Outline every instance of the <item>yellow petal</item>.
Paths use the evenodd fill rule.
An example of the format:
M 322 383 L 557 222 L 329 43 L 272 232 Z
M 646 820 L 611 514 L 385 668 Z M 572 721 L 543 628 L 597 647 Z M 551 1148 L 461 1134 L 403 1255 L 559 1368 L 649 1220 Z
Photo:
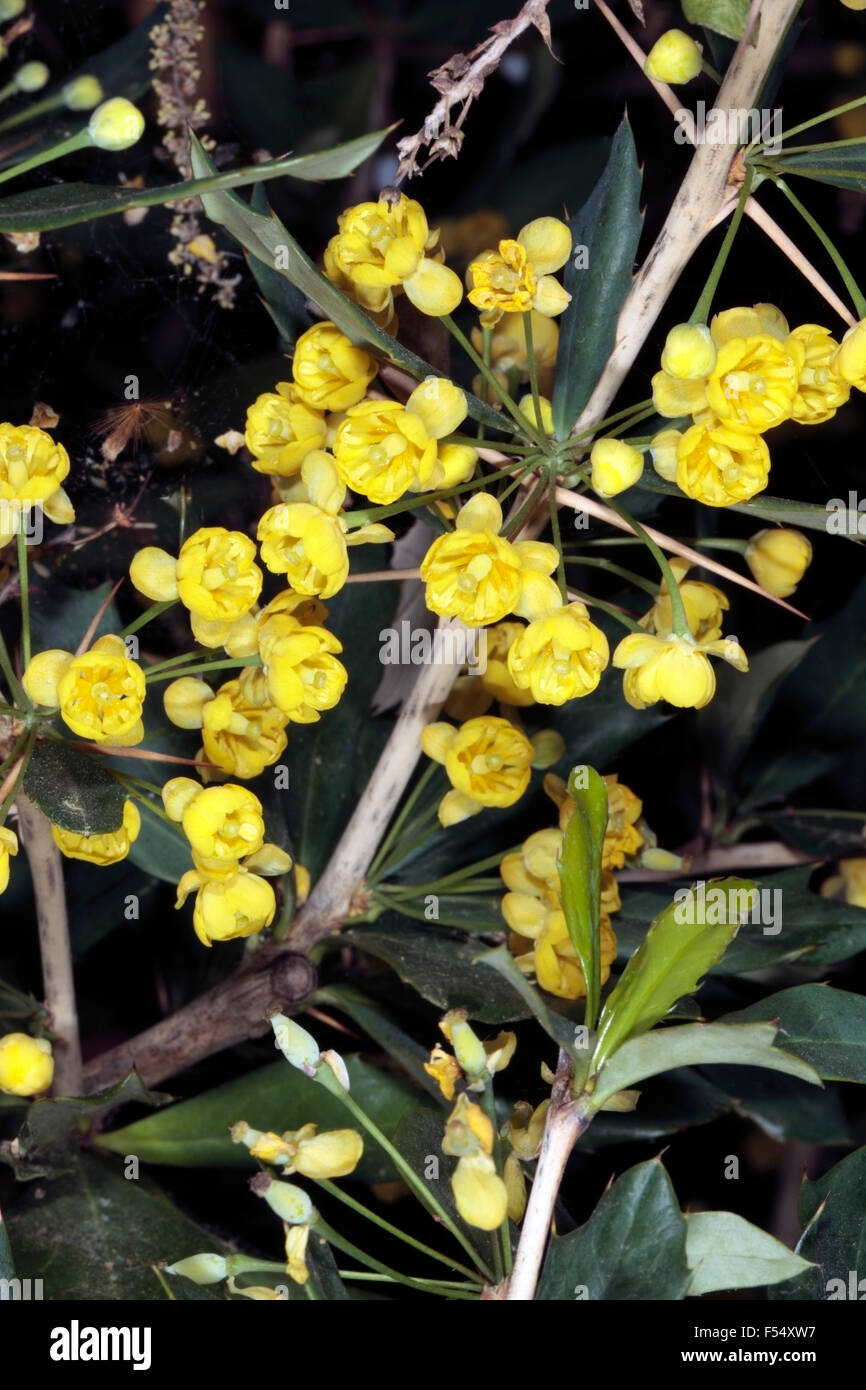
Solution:
M 502 509 L 496 498 L 484 492 L 479 492 L 474 495 L 470 501 L 461 508 L 456 521 L 456 527 L 461 530 L 481 532 L 487 531 L 497 534 L 501 529 L 503 520 Z
M 134 556 L 129 572 L 131 580 L 135 588 L 147 597 L 157 602 L 169 601 L 177 598 L 177 560 L 159 547 L 145 547 Z
M 456 735 L 456 731 L 452 725 L 444 722 L 438 722 L 427 725 L 422 731 L 420 738 L 422 749 L 426 755 L 436 762 L 445 765 L 447 753 Z
M 49 649 L 35 655 L 28 665 L 22 678 L 22 684 L 27 694 L 36 704 L 51 707 L 58 705 L 58 685 L 60 680 L 73 658 L 70 652 L 57 649 Z
M 403 282 L 403 287 L 408 298 L 421 312 L 437 317 L 453 313 L 463 297 L 463 288 L 459 277 L 447 267 L 424 256 L 414 274 Z

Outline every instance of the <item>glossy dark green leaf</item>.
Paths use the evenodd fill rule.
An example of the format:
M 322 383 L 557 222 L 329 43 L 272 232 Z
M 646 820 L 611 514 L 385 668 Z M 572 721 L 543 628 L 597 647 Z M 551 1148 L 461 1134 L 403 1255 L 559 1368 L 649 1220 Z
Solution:
M 337 984 L 316 991 L 312 1004 L 344 1013 L 399 1063 L 412 1079 L 442 1103 L 441 1093 L 438 1084 L 424 1069 L 430 1050 L 411 1037 L 391 1019 L 379 1003 L 347 985 Z
M 41 601 L 33 601 L 31 607 L 32 649 L 36 652 L 50 648 L 73 650 L 87 631 L 95 614 L 103 605 L 110 595 L 113 585 L 107 582 L 94 589 L 83 590 L 73 587 L 67 582 L 63 564 L 53 571 L 50 590 Z M 93 634 L 93 640 L 108 633 L 116 633 L 122 626 L 115 603 L 111 601 Z
M 84 1127 L 97 1115 L 127 1103 L 157 1106 L 165 1105 L 172 1098 L 168 1095 L 149 1091 L 136 1073 L 132 1072 L 120 1082 L 105 1091 L 82 1097 L 60 1097 L 34 1101 L 30 1106 L 24 1123 L 18 1137 L 19 1150 L 26 1155 L 36 1153 Z
M 36 744 L 24 777 L 24 790 L 53 824 L 79 835 L 95 835 L 117 830 L 122 824 L 125 795 L 115 778 L 103 765 L 99 756 L 87 754 L 63 740 L 43 739 Z
M 405 1113 L 394 1136 L 395 1145 L 408 1164 L 429 1186 L 431 1193 L 466 1235 L 475 1249 L 488 1264 L 492 1266 L 493 1238 L 490 1234 L 466 1224 L 459 1217 L 450 1182 L 457 1160 L 443 1153 L 444 1124 L 442 1114 L 428 1109 L 412 1108 Z M 442 1228 L 431 1219 L 429 1226 L 420 1238 L 443 1252 L 457 1250 L 450 1237 L 441 1233 Z
M 721 662 L 716 669 L 717 691 L 711 703 L 697 714 L 706 757 L 715 779 L 724 783 L 730 782 L 749 746 L 757 736 L 779 685 L 805 658 L 811 645 L 811 641 L 785 641 L 767 647 L 750 659 L 748 672 L 738 672 Z
M 124 1179 L 119 1167 L 85 1154 L 78 1161 L 74 1171 L 36 1190 L 30 1187 L 21 1201 L 6 1214 L 19 1278 L 42 1278 L 45 1301 L 162 1301 L 168 1297 L 152 1267 L 201 1252 L 232 1253 L 222 1241 L 180 1212 L 163 1192 L 144 1177 Z M 176 1300 L 199 1301 L 223 1297 L 222 1286 L 201 1287 L 180 1279 L 171 1285 Z
M 589 1027 L 593 1027 L 597 1018 L 601 984 L 600 918 L 602 855 L 608 816 L 608 799 L 606 782 L 593 768 L 583 764 L 573 769 L 568 782 L 568 791 L 575 804 L 564 835 L 559 870 L 562 904 L 571 941 L 577 954 L 586 984 L 586 1015 Z
M 694 992 L 710 967 L 718 962 L 739 928 L 744 903 L 750 903 L 755 884 L 731 877 L 708 885 L 704 899 L 696 889 L 689 890 L 651 921 L 645 938 L 630 959 L 614 989 L 606 1000 L 599 1023 L 599 1040 L 595 1059 L 602 1062 L 627 1040 L 650 1030 L 680 998 Z
M 387 962 L 403 981 L 413 986 L 421 996 L 443 1010 L 464 1007 L 473 1020 L 495 1024 L 527 1017 L 529 1010 L 510 985 L 485 968 L 478 960 L 479 948 L 470 941 L 445 928 L 426 929 L 420 923 L 388 916 L 370 926 L 360 925 L 348 928 L 341 933 L 340 943 L 348 943 Z
M 253 1163 L 245 1146 L 231 1142 L 228 1129 L 242 1119 L 255 1128 L 282 1133 L 312 1121 L 324 1129 L 345 1128 L 350 1122 L 345 1107 L 322 1087 L 286 1062 L 281 1061 L 165 1109 L 121 1129 L 102 1134 L 95 1141 L 99 1147 L 120 1154 L 134 1154 L 143 1162 L 189 1167 L 250 1167 Z M 389 1138 L 407 1107 L 418 1102 L 418 1092 L 402 1079 L 362 1061 L 359 1056 L 347 1056 L 352 1095 Z M 369 1183 L 394 1179 L 394 1169 L 381 1148 L 366 1135 L 364 1154 L 355 1175 Z
M 779 1283 L 801 1274 L 809 1268 L 809 1263 L 772 1236 L 734 1213 L 725 1211 L 692 1212 L 687 1216 L 686 1252 L 691 1278 L 687 1292 L 688 1296 L 697 1296 L 718 1291 L 762 1287 Z
M 660 1161 L 653 1160 L 629 1169 L 606 1191 L 588 1221 L 576 1231 L 552 1238 L 537 1297 L 541 1300 L 573 1301 L 578 1300 L 676 1301 L 686 1296 L 691 1276 L 686 1257 L 686 1225 L 668 1175 Z
M 589 763 L 602 770 L 610 768 L 619 754 L 640 739 L 648 736 L 674 716 L 666 715 L 659 705 L 639 711 L 628 705 L 623 697 L 621 674 L 610 669 L 605 673 L 599 686 L 590 697 L 570 701 L 560 707 L 546 707 L 545 725 L 562 734 L 566 747 L 563 765 L 567 769 L 578 763 Z
M 588 400 L 614 344 L 616 324 L 622 303 L 630 287 L 642 222 L 640 207 L 641 177 L 629 121 L 623 119 L 615 136 L 605 170 L 589 198 L 571 222 L 573 249 L 564 274 L 564 287 L 573 297 L 560 322 L 561 330 L 553 402 L 555 437 L 564 440 Z
M 684 16 L 689 23 L 704 26 L 730 39 L 738 40 L 742 37 L 749 11 L 749 0 L 682 0 Z
M 130 861 L 146 873 L 165 882 L 177 884 L 184 873 L 193 868 L 189 845 L 178 826 L 170 824 L 142 805 L 140 812 L 141 816 L 141 827 L 138 837 L 131 847 L 129 857 Z
M 559 1046 L 571 1051 L 573 1056 L 576 1044 L 577 1030 L 574 1022 L 549 1006 L 547 999 L 536 986 L 530 983 L 520 970 L 513 956 L 505 944 L 492 949 L 484 948 L 477 950 L 475 958 L 479 963 L 495 971 L 514 991 L 524 1002 L 527 1012 L 533 1015 L 544 1030 Z
M 136 189 L 129 185 L 107 186 L 85 183 L 59 183 L 0 199 L 0 233 L 16 233 L 50 230 L 91 221 L 132 208 L 165 205 L 186 198 L 249 185 L 287 176 L 304 180 L 339 179 L 350 173 L 377 149 L 387 132 L 377 131 L 332 149 L 305 155 L 289 157 L 154 188 Z
M 825 1079 L 866 1083 L 866 997 L 820 984 L 805 984 L 769 995 L 759 1002 L 724 1017 L 727 1022 L 771 1021 L 777 1023 L 779 1030 L 778 1041 L 785 1049 L 812 1065 Z
M 274 215 L 259 214 L 235 194 L 221 190 L 201 196 L 205 211 L 212 220 L 226 229 L 248 252 L 284 275 L 320 308 L 353 341 L 419 380 L 442 373 L 380 329 L 354 304 L 323 276 L 290 233 Z M 499 414 L 467 391 L 470 415 L 497 430 L 511 429 Z M 192 169 L 200 177 L 214 178 L 214 165 L 193 135 L 191 149 Z
M 848 1155 L 815 1182 L 805 1177 L 800 1192 L 800 1218 L 806 1228 L 797 1248 L 799 1255 L 815 1263 L 815 1267 L 793 1280 L 770 1290 L 770 1297 L 779 1300 L 861 1300 L 866 1292 L 863 1272 L 866 1268 L 866 1146 Z
M 822 1145 L 849 1145 L 852 1141 L 851 1127 L 846 1118 L 838 1087 L 821 1087 L 801 1079 L 758 1066 L 721 1065 L 713 1064 L 705 1075 L 726 1097 L 730 1111 L 753 1124 L 777 1143 L 793 1140 Z M 666 1072 L 659 1082 L 668 1080 Z
M 647 1077 L 683 1066 L 702 1066 L 717 1063 L 761 1067 L 799 1077 L 820 1086 L 820 1077 L 808 1064 L 774 1046 L 777 1031 L 774 1025 L 760 1023 L 676 1025 L 632 1038 L 621 1046 L 603 1066 L 593 1094 L 593 1109 L 599 1109 L 604 1102 L 617 1092 L 635 1087 Z

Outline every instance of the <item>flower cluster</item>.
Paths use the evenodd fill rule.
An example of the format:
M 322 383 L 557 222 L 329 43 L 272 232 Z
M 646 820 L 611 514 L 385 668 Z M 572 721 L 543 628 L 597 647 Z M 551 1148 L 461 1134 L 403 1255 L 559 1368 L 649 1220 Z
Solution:
M 668 334 L 659 372 L 653 377 L 653 401 L 660 414 L 670 417 L 692 416 L 693 424 L 683 431 L 666 428 L 651 443 L 654 467 L 665 480 L 675 482 L 685 495 L 709 506 L 724 507 L 749 500 L 767 486 L 771 458 L 763 434 L 788 420 L 811 426 L 830 419 L 849 397 L 851 384 L 856 384 L 858 341 L 849 334 L 841 347 L 825 328 L 810 323 L 791 330 L 781 311 L 771 304 L 758 304 L 750 308 L 733 308 L 716 315 L 709 324 L 679 324 Z
M 190 892 L 196 892 L 193 920 L 195 932 L 204 945 L 256 934 L 271 923 L 276 911 L 276 896 L 265 876 L 285 875 L 292 866 L 291 857 L 276 845 L 265 843 L 263 811 L 260 800 L 246 788 L 231 784 L 203 788 L 191 778 L 171 778 L 163 788 L 163 801 L 168 817 L 180 825 L 191 849 L 194 868 L 183 875 L 178 886 L 177 908 L 182 906 Z

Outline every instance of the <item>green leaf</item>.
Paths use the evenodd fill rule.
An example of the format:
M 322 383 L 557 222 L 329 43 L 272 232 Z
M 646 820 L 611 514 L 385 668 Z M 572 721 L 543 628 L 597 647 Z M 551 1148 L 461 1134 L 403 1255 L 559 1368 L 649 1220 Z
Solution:
M 82 835 L 95 835 L 117 830 L 122 824 L 125 794 L 116 780 L 103 764 L 99 756 L 86 754 L 64 740 L 42 739 L 36 743 L 24 779 L 24 789 L 51 822 L 68 831 Z
M 713 1084 L 726 1095 L 732 1112 L 753 1124 L 777 1143 L 793 1140 L 825 1145 L 848 1145 L 852 1142 L 851 1127 L 846 1119 L 838 1087 L 819 1087 L 795 1077 L 762 1068 L 720 1064 L 713 1065 L 710 1073 Z
M 134 1154 L 143 1162 L 189 1167 L 247 1168 L 254 1164 L 245 1146 L 231 1142 L 228 1131 L 234 1123 L 243 1120 L 255 1128 L 282 1133 L 312 1121 L 322 1129 L 346 1128 L 346 1111 L 339 1101 L 314 1081 L 282 1061 L 260 1069 L 189 1100 L 183 1101 L 123 1128 L 96 1136 L 96 1146 L 124 1155 Z M 404 1080 L 350 1055 L 345 1058 L 350 1076 L 352 1096 L 390 1139 L 407 1106 L 418 1103 L 418 1092 Z M 389 1181 L 396 1176 L 390 1161 L 375 1141 L 365 1135 L 365 1152 L 355 1174 L 361 1181 L 372 1182 Z
M 559 871 L 562 903 L 570 938 L 578 957 L 586 984 L 586 1021 L 589 1028 L 594 1027 L 598 1014 L 601 985 L 600 917 L 602 854 L 608 818 L 608 799 L 606 783 L 594 768 L 584 765 L 573 769 L 568 782 L 569 793 L 574 801 L 574 809 L 564 834 Z
M 725 1022 L 771 1021 L 777 1024 L 780 1038 L 786 1050 L 810 1064 L 823 1078 L 840 1081 L 866 1082 L 866 997 L 820 984 L 805 984 L 773 994 L 746 1008 L 725 1016 Z
M 774 1025 L 755 1023 L 735 1024 L 715 1023 L 679 1025 L 634 1038 L 623 1044 L 601 1070 L 596 1087 L 592 1094 L 592 1106 L 595 1111 L 611 1096 L 622 1090 L 631 1088 L 647 1077 L 679 1067 L 725 1063 L 761 1067 L 799 1077 L 816 1085 L 821 1085 L 819 1075 L 806 1063 L 773 1046 L 777 1031 Z
M 629 1038 L 646 1032 L 661 1020 L 678 999 L 694 992 L 709 968 L 719 960 L 739 928 L 741 917 L 756 887 L 749 881 L 731 878 L 709 884 L 704 898 L 693 889 L 677 891 L 677 900 L 651 921 L 645 939 L 632 956 L 612 993 L 608 996 L 599 1023 L 599 1038 L 594 1061 L 598 1066 Z M 722 911 L 715 909 L 720 900 Z
M 682 1299 L 688 1290 L 690 1275 L 686 1257 L 686 1225 L 666 1170 L 657 1159 L 629 1168 L 605 1193 L 585 1225 L 563 1237 L 552 1237 L 537 1297 L 541 1300 L 648 1300 L 669 1301 Z
M 224 1243 L 179 1211 L 162 1191 L 143 1177 L 128 1181 L 112 1167 L 91 1156 L 82 1155 L 74 1172 L 55 1180 L 37 1192 L 29 1188 L 25 1197 L 7 1215 L 18 1278 L 42 1278 L 46 1301 L 162 1301 L 167 1297 L 151 1266 L 201 1252 L 232 1253 Z M 223 1297 L 221 1287 L 201 1287 L 180 1279 L 171 1289 L 178 1301 L 200 1301 Z
M 274 215 L 266 216 L 256 212 L 235 194 L 220 190 L 202 196 L 203 207 L 208 217 L 233 235 L 250 254 L 284 275 L 354 342 L 419 380 L 443 374 L 375 325 L 364 313 L 323 276 L 290 233 Z M 470 416 L 497 430 L 510 430 L 510 425 L 498 413 L 467 391 Z M 191 162 L 193 170 L 199 177 L 214 177 L 214 166 L 194 134 L 191 138 Z
M 287 176 L 303 180 L 338 179 L 351 173 L 376 150 L 388 132 L 382 129 L 331 149 L 300 156 L 286 157 L 222 173 L 214 172 L 189 180 L 155 188 L 135 189 L 130 186 L 104 186 L 79 182 L 59 183 L 0 199 L 0 232 L 11 233 L 51 230 L 91 221 L 133 208 L 172 204 L 182 199 L 249 185 Z
M 814 1262 L 814 1267 L 790 1282 L 770 1291 L 770 1298 L 781 1300 L 819 1300 L 862 1299 L 866 1285 L 860 1283 L 866 1269 L 866 1210 L 863 1195 L 866 1190 L 866 1146 L 845 1157 L 816 1182 L 804 1179 L 800 1194 L 800 1216 L 806 1227 L 797 1248 L 801 1257 Z
M 683 13 L 688 23 L 704 26 L 730 39 L 738 40 L 742 38 L 749 11 L 749 0 L 682 0 Z
M 762 155 L 761 160 L 772 165 L 774 170 L 785 176 L 789 175 L 807 178 L 821 183 L 862 193 L 866 192 L 866 141 L 858 144 L 834 148 L 832 144 L 821 146 L 800 154 L 787 155 L 783 152 L 774 156 Z
M 699 729 L 707 760 L 716 780 L 726 784 L 730 783 L 747 749 L 757 735 L 779 685 L 800 663 L 808 653 L 813 641 L 784 641 L 765 648 L 750 660 L 748 672 L 736 672 L 725 664 L 720 664 L 717 670 L 717 690 L 713 702 L 698 713 Z
M 590 698 L 570 701 L 560 707 L 546 707 L 545 725 L 558 731 L 566 742 L 565 765 L 567 769 L 578 763 L 589 763 L 600 769 L 608 768 L 623 750 L 641 739 L 649 736 L 675 716 L 666 715 L 658 705 L 639 711 L 627 704 L 623 697 L 621 680 L 618 671 L 609 671 Z
M 29 1155 L 40 1151 L 78 1130 L 100 1113 L 127 1103 L 134 1103 L 155 1106 L 166 1105 L 171 1099 L 170 1095 L 148 1091 L 136 1072 L 132 1072 L 120 1082 L 105 1091 L 82 1097 L 65 1097 L 37 1100 L 29 1106 L 27 1116 L 18 1137 L 18 1145 L 22 1154 Z
M 772 521 L 791 527 L 827 532 L 828 507 L 791 499 L 775 497 L 762 493 L 750 501 L 732 504 L 729 510 Z M 684 495 L 674 484 L 666 481 L 657 475 L 645 472 L 635 489 L 682 500 Z M 658 420 L 658 428 L 667 427 L 686 428 L 690 422 L 685 418 L 681 420 Z M 640 427 L 649 431 L 654 427 L 655 421 L 651 420 Z M 706 549 L 709 554 L 713 553 L 712 544 L 707 544 Z
M 617 318 L 632 281 L 634 262 L 642 224 L 640 208 L 641 176 L 630 126 L 624 117 L 616 133 L 605 169 L 588 200 L 571 221 L 573 250 L 564 272 L 564 287 L 573 297 L 560 322 L 561 330 L 553 402 L 555 437 L 564 440 L 588 400 L 614 345 Z M 582 269 L 579 264 L 585 247 L 587 263 Z
M 444 1010 L 459 1007 L 465 1008 L 472 1019 L 487 1023 L 495 1024 L 527 1017 L 529 1011 L 512 986 L 482 968 L 478 946 L 444 928 L 427 930 L 418 923 L 389 919 L 378 919 L 374 926 L 359 925 L 345 929 L 340 936 L 338 945 L 348 943 L 385 961 L 426 1000 Z
M 68 650 L 76 645 L 88 629 L 93 618 L 110 595 L 113 585 L 107 582 L 94 589 L 84 590 L 71 587 L 71 580 L 65 573 L 66 567 L 61 564 L 52 570 L 50 601 L 33 603 L 31 607 L 32 650 L 37 651 L 53 648 Z M 113 600 L 108 606 L 93 635 L 93 640 L 106 634 L 118 632 L 122 625 Z
M 542 1027 L 557 1044 L 574 1054 L 576 1039 L 575 1024 L 569 1019 L 550 1008 L 539 989 L 530 983 L 520 970 L 507 946 L 502 945 L 493 949 L 479 951 L 475 957 L 478 962 L 494 970 L 510 985 Z
M 809 1269 L 809 1263 L 773 1237 L 734 1213 L 724 1211 L 693 1212 L 687 1216 L 686 1255 L 692 1277 L 687 1292 L 687 1296 L 697 1296 L 718 1291 L 761 1287 L 778 1283 L 796 1276 Z

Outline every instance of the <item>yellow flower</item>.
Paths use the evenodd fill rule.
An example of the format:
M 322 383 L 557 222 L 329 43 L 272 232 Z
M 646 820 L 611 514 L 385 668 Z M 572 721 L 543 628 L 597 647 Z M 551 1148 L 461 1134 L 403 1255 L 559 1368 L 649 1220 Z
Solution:
M 804 359 L 798 379 L 798 389 L 793 403 L 792 416 L 800 424 L 818 424 L 830 419 L 839 407 L 845 404 L 850 395 L 850 385 L 838 375 L 833 365 L 839 346 L 826 328 L 808 323 L 794 329 L 789 339 L 802 344 Z
M 276 911 L 276 899 L 273 889 L 265 879 L 240 865 L 221 878 L 209 877 L 193 869 L 184 875 L 178 886 L 177 907 L 181 907 L 190 891 L 197 890 L 192 923 L 196 934 L 204 946 L 211 946 L 213 942 L 247 937 L 256 934 L 271 923 Z
M 507 1138 L 515 1154 L 524 1160 L 531 1160 L 537 1157 L 543 1136 L 546 1118 L 550 1103 L 549 1098 L 534 1109 L 526 1102 L 517 1102 L 507 1123 L 503 1130 L 503 1137 Z
M 771 334 L 763 333 L 743 338 L 732 338 L 719 348 L 716 364 L 707 382 L 706 391 L 709 406 L 719 418 L 754 432 L 763 432 L 780 424 L 792 414 L 805 354 L 803 342 L 793 334 L 783 342 Z
M 37 704 L 60 707 L 61 716 L 70 729 L 81 737 L 105 745 L 130 746 L 140 742 L 144 734 L 141 717 L 146 690 L 144 673 L 139 665 L 127 657 L 125 644 L 119 636 L 107 635 L 98 639 L 89 651 L 78 656 L 58 649 L 50 649 L 33 656 L 22 679 L 25 690 Z
M 373 292 L 372 303 L 381 314 L 388 311 L 387 299 L 376 297 L 400 285 L 411 301 L 423 312 L 439 316 L 453 312 L 463 296 L 458 276 L 425 253 L 435 251 L 439 232 L 430 233 L 422 205 L 402 194 L 396 199 L 381 198 L 378 202 L 362 203 L 346 210 L 338 219 L 339 232 L 329 243 L 325 258 L 325 273 L 334 281 L 346 280 L 362 292 Z
M 204 682 L 191 677 L 183 677 L 169 684 L 164 695 L 165 712 L 173 724 L 186 729 L 203 729 L 203 757 L 225 772 L 246 779 L 260 775 L 264 768 L 276 762 L 288 743 L 285 731 L 287 716 L 271 701 L 264 673 L 258 668 L 245 668 L 236 679 L 225 683 L 215 692 Z
M 531 952 L 532 966 L 539 987 L 558 997 L 569 999 L 585 998 L 586 988 L 584 975 L 569 935 L 564 913 L 558 910 L 548 913 L 544 926 L 536 938 Z M 609 976 L 611 964 L 616 959 L 616 939 L 608 917 L 602 912 L 600 923 L 601 980 L 604 984 Z M 518 957 L 520 969 L 525 969 L 525 957 Z
M 546 907 L 556 907 L 560 905 L 560 882 L 558 865 L 563 839 L 563 829 L 548 828 L 531 834 L 519 850 L 504 856 L 500 866 L 501 875 L 512 896 L 520 895 L 534 897 Z M 525 905 L 515 904 L 515 910 L 528 916 L 532 913 Z M 513 930 L 521 930 L 507 918 Z M 545 789 L 549 779 L 545 777 Z
M 499 242 L 497 251 L 488 250 L 470 264 L 467 276 L 470 286 L 468 298 L 473 305 L 482 310 L 481 321 L 486 326 L 496 325 L 504 313 L 525 313 L 533 309 L 544 316 L 555 317 L 564 311 L 572 298 L 551 274 L 564 265 L 570 255 L 572 241 L 569 227 L 557 218 L 541 217 L 523 227 L 516 240 L 504 239 Z
M 642 812 L 642 802 L 626 785 L 619 782 L 616 774 L 605 776 L 608 799 L 608 822 L 605 832 L 602 855 L 602 868 L 607 871 L 623 867 L 627 859 L 639 853 L 644 843 L 644 837 L 637 825 Z M 615 880 L 613 890 L 608 884 L 608 893 L 616 894 Z
M 17 855 L 19 846 L 17 835 L 11 829 L 0 826 L 0 893 L 4 892 L 8 885 L 10 876 L 10 857 Z
M 326 426 L 323 412 L 303 397 L 298 386 L 292 383 L 278 383 L 276 391 L 261 394 L 247 412 L 244 440 L 253 457 L 252 465 L 258 472 L 289 478 L 297 474 L 306 455 L 313 450 L 323 448 L 326 436 Z
M 446 1123 L 442 1146 L 443 1151 L 449 1156 L 461 1157 L 479 1152 L 491 1154 L 493 1150 L 494 1134 L 493 1123 L 484 1110 L 464 1092 L 459 1096 Z
M 700 380 L 707 378 L 715 366 L 717 351 L 708 327 L 703 324 L 678 324 L 668 333 L 661 359 L 662 370 L 677 379 Z
M 23 1097 L 33 1096 L 49 1089 L 53 1079 L 54 1065 L 50 1043 L 44 1038 L 35 1039 L 19 1031 L 0 1037 L 0 1092 Z
M 861 390 L 866 390 L 866 320 L 862 320 L 847 331 L 834 355 L 833 366 L 836 373 L 847 384 Z
M 453 790 L 445 795 L 439 807 L 439 820 L 446 826 L 475 814 L 485 807 L 505 808 L 519 800 L 529 783 L 533 749 L 528 739 L 506 719 L 484 716 L 467 721 L 458 731 L 446 723 L 430 724 L 422 731 L 421 744 L 426 754 L 444 766 Z
M 511 646 L 508 655 L 508 672 L 517 686 L 531 690 L 535 702 L 559 706 L 571 699 L 580 698 L 595 690 L 609 659 L 608 642 L 603 632 L 591 623 L 586 606 L 580 602 L 573 602 L 530 624 Z
M 137 838 L 140 831 L 141 819 L 136 803 L 128 799 L 124 803 L 122 824 L 117 830 L 88 836 L 74 833 L 52 824 L 51 831 L 55 843 L 65 857 L 82 860 L 98 866 L 106 866 L 120 862 L 128 855 L 131 845 Z
M 316 323 L 297 339 L 292 360 L 292 374 L 301 399 L 316 410 L 342 411 L 358 403 L 377 370 L 377 364 L 366 352 L 359 348 L 331 321 Z
M 644 464 L 643 453 L 624 441 L 611 438 L 601 438 L 593 444 L 590 455 L 592 470 L 592 485 L 595 491 L 604 497 L 612 497 L 634 485 L 641 477 Z
M 258 598 L 262 585 L 262 572 L 255 563 L 255 545 L 249 537 L 240 532 L 218 527 L 200 528 L 183 543 L 177 562 L 177 593 L 182 603 L 193 613 L 207 620 L 229 622 L 239 618 L 250 610 Z
M 269 617 L 260 626 L 259 646 L 264 666 L 263 676 L 270 699 L 292 722 L 307 723 L 317 722 L 322 711 L 332 708 L 339 702 L 347 682 L 347 671 L 335 654 L 342 651 L 341 642 L 323 627 L 306 624 L 286 613 Z
M 69 473 L 70 463 L 67 451 L 46 432 L 34 426 L 17 426 L 4 422 L 0 426 L 0 501 L 7 504 L 0 512 L 0 546 L 6 545 L 18 528 L 18 514 L 38 505 L 52 521 L 68 525 L 75 517 L 71 503 L 61 484 Z
M 458 514 L 455 531 L 439 537 L 431 545 L 420 568 L 420 576 L 426 585 L 426 604 L 430 610 L 442 616 L 459 617 L 469 626 L 483 626 L 498 622 L 512 610 L 531 619 L 561 602 L 557 585 L 547 577 L 556 565 L 558 556 L 554 546 L 529 541 L 513 544 L 499 536 L 502 520 L 501 506 L 490 494 L 476 493 Z
M 307 455 L 300 471 L 307 501 L 282 502 L 269 509 L 260 520 L 257 532 L 265 565 L 274 573 L 285 573 L 293 589 L 301 595 L 331 597 L 345 584 L 349 568 L 347 546 L 368 543 L 381 543 L 393 539 L 393 533 L 384 525 L 372 524 L 348 532 L 348 525 L 341 511 L 347 490 L 338 475 L 334 459 L 322 450 Z
M 451 1179 L 452 1190 L 459 1215 L 468 1224 L 478 1229 L 489 1231 L 495 1230 L 505 1221 L 508 1211 L 508 1192 L 503 1179 L 497 1174 L 494 1160 L 487 1153 L 480 1152 L 460 1158 Z
M 410 408 L 393 401 L 366 401 L 346 411 L 346 417 L 337 432 L 333 447 L 339 476 L 346 485 L 378 504 L 391 504 L 411 489 L 417 490 L 427 485 L 436 462 L 437 449 L 436 440 L 429 435 L 422 418 Z
M 436 460 L 433 470 L 425 487 L 419 487 L 418 491 L 436 490 L 453 487 L 470 479 L 474 474 L 478 458 L 477 450 L 471 446 L 457 443 L 439 443 L 437 450 Z
M 518 1157 L 513 1153 L 509 1153 L 506 1158 L 503 1169 L 503 1178 L 507 1193 L 507 1213 L 510 1220 L 518 1224 L 522 1221 L 525 1212 L 527 1201 L 525 1178 Z
M 702 48 L 692 38 L 681 30 L 674 28 L 663 33 L 650 50 L 644 64 L 644 73 L 654 81 L 676 84 L 684 84 L 694 79 L 702 70 Z
M 363 1154 L 363 1138 L 355 1129 L 340 1129 L 318 1134 L 316 1124 L 307 1124 L 297 1131 L 288 1131 L 282 1136 L 291 1157 L 285 1171 L 314 1179 L 332 1179 L 349 1175 L 355 1170 Z
M 295 1284 L 304 1285 L 309 1277 L 309 1272 L 306 1262 L 306 1253 L 310 1232 L 309 1223 L 299 1225 L 286 1225 L 285 1233 L 286 1272 Z
M 462 1069 L 454 1056 L 444 1050 L 441 1044 L 437 1043 L 432 1050 L 428 1060 L 424 1065 L 424 1070 L 435 1079 L 445 1100 L 451 1101 L 454 1097 L 456 1083 L 462 1079 Z
M 543 395 L 539 397 L 540 422 L 536 415 L 534 399 L 531 394 L 526 394 L 518 402 L 518 409 L 533 426 L 540 429 L 543 434 L 552 436 L 554 429 L 552 402 Z
M 627 635 L 619 644 L 613 656 L 613 665 L 625 671 L 623 690 L 627 702 L 635 708 L 641 709 L 662 700 L 681 708 L 702 708 L 711 700 L 715 692 L 716 680 L 708 655 L 721 657 L 740 670 L 748 670 L 747 657 L 734 638 L 722 638 L 700 644 L 689 638 L 672 635 L 665 637 L 637 633 Z
M 203 788 L 190 778 L 176 777 L 165 783 L 162 790 L 163 805 L 170 818 L 180 822 L 184 833 L 190 844 L 196 868 L 205 873 L 233 872 L 239 860 L 258 851 L 264 845 L 264 826 L 261 801 L 246 788 L 232 784 Z
M 493 697 L 506 705 L 528 706 L 535 702 L 530 688 L 518 686 L 510 674 L 508 663 L 508 655 L 512 646 L 526 630 L 520 622 L 506 621 L 490 626 L 486 631 L 486 667 L 480 676 L 467 677 L 470 688 L 488 697 L 484 708 L 475 709 L 471 713 L 476 715 L 485 713 Z M 445 706 L 449 713 L 456 716 L 456 711 Z M 468 711 L 462 718 L 471 717 Z
M 770 468 L 769 450 L 760 435 L 727 421 L 710 416 L 693 425 L 682 434 L 677 449 L 676 483 L 687 496 L 708 506 L 727 506 L 750 499 L 766 487 Z
M 783 598 L 790 596 L 796 589 L 812 559 L 812 546 L 807 537 L 798 531 L 788 528 L 774 528 L 761 531 L 751 538 L 745 553 L 746 562 L 757 582 L 770 593 Z

